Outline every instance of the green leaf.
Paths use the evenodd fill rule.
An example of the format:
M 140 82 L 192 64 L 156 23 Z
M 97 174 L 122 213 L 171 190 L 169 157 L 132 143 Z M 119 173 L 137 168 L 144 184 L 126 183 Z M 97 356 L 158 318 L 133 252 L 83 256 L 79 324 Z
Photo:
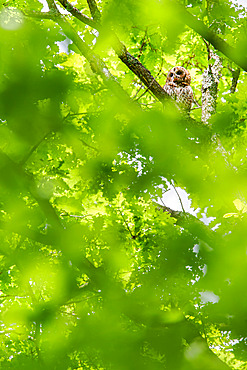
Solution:
M 242 213 L 246 213 L 247 211 L 247 205 L 240 200 L 239 199 L 235 199 L 233 202 L 238 211 Z

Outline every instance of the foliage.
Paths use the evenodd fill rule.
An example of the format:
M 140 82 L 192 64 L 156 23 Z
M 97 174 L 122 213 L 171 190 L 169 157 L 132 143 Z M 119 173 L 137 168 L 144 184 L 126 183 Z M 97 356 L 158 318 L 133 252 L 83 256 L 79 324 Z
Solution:
M 239 67 L 221 53 L 223 64 L 222 77 L 219 86 L 217 111 L 207 126 L 200 122 L 200 110 L 195 105 L 190 119 L 182 116 L 171 103 L 162 104 L 152 96 L 133 73 L 113 52 L 113 29 L 126 47 L 151 73 L 163 86 L 167 71 L 174 65 L 182 65 L 190 70 L 196 100 L 200 105 L 202 74 L 209 64 L 206 46 L 200 34 L 188 27 L 177 9 L 177 1 L 103 1 L 98 4 L 102 23 L 97 31 L 59 8 L 69 23 L 63 22 L 52 8 L 53 1 L 47 1 L 51 9 L 46 18 L 40 1 L 5 0 L 0 7 L 0 239 L 0 280 L 1 326 L 0 367 L 6 369 L 199 369 L 245 369 L 247 365 L 246 282 L 246 177 L 247 165 L 246 140 L 246 75 L 241 71 L 236 91 L 231 94 L 232 72 Z M 179 2 L 214 32 L 245 56 L 246 41 L 246 10 L 228 1 L 186 1 Z M 186 190 L 197 215 L 176 211 L 159 205 L 170 184 Z M 78 0 L 76 6 L 86 17 L 91 17 L 87 2 Z M 78 35 L 84 43 L 80 48 L 76 42 Z

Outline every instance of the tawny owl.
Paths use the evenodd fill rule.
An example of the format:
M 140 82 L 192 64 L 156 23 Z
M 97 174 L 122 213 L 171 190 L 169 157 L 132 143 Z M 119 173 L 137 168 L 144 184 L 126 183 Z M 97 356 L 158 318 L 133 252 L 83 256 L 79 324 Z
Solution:
M 191 81 L 191 77 L 189 72 L 185 68 L 180 66 L 176 66 L 171 69 L 168 73 L 166 83 L 163 88 L 176 102 L 179 108 L 180 108 L 184 111 L 189 112 L 193 101 L 193 91 L 190 85 Z

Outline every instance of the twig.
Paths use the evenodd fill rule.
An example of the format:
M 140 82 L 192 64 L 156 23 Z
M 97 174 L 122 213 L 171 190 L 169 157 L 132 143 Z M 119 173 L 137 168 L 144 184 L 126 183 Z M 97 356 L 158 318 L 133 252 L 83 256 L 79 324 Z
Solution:
M 147 30 L 148 28 L 146 27 L 144 36 L 141 42 L 141 44 L 138 56 L 136 57 L 140 58 L 142 54 L 143 49 L 146 44 Z
M 19 163 L 22 167 L 27 161 L 40 145 L 48 136 L 52 134 L 52 131 L 51 131 L 47 133 L 30 149 L 30 150 Z
M 152 80 L 150 84 L 150 85 L 146 88 L 142 94 L 133 101 L 138 101 L 140 98 L 146 94 L 146 92 L 148 92 L 152 86 L 153 82 Z
M 145 90 L 139 97 L 134 100 L 137 101 L 141 98 L 141 97 L 145 95 L 147 91 L 149 91 L 154 81 L 151 81 L 150 86 L 148 86 Z M 162 63 L 158 72 L 156 76 L 154 77 L 156 81 L 157 78 L 160 74 L 162 70 L 163 63 L 163 59 L 162 62 Z M 137 93 L 141 90 L 139 88 L 139 91 Z M 135 97 L 137 95 L 136 93 Z
M 132 239 L 135 239 L 135 234 L 134 236 L 130 228 L 129 227 L 129 226 L 127 222 L 124 217 L 123 213 L 122 213 L 121 209 L 118 209 L 122 218 L 123 218 L 124 224 L 126 225 L 127 229 L 128 230 L 130 234 Z
M 177 195 L 181 205 L 182 209 L 182 210 L 185 214 L 185 209 L 184 209 L 182 201 L 180 196 L 174 184 L 173 179 L 171 182 L 172 186 L 174 189 Z
M 229 65 L 228 68 L 230 71 L 232 75 L 232 81 L 231 85 L 230 90 L 231 93 L 235 93 L 237 86 L 240 73 L 240 68 L 235 69 L 237 70 L 232 69 Z
M 191 108 L 191 110 L 201 109 L 203 107 L 199 105 L 199 103 L 195 101 L 195 103 L 198 105 L 195 107 Z
M 89 148 L 94 150 L 95 152 L 99 153 L 99 150 L 96 148 L 86 143 L 84 140 L 80 139 L 79 139 L 82 143 L 83 145 Z
M 142 90 L 143 86 L 142 82 L 140 85 L 140 86 L 135 94 L 132 98 L 134 101 L 140 91 Z
M 210 43 L 202 37 L 202 39 L 206 46 L 207 52 L 207 56 L 208 62 L 210 61 L 212 52 L 211 53 L 210 47 Z M 208 67 L 211 72 L 211 65 L 212 64 L 208 63 Z
M 61 217 L 70 217 L 79 218 L 83 219 L 87 217 L 92 217 L 93 215 L 92 214 L 88 214 L 83 216 L 79 215 L 75 215 L 65 214 L 60 214 Z
M 66 120 L 68 118 L 78 116 L 96 115 L 102 112 L 100 111 L 90 111 L 92 112 L 88 111 L 90 112 L 73 113 L 69 113 L 62 119 Z

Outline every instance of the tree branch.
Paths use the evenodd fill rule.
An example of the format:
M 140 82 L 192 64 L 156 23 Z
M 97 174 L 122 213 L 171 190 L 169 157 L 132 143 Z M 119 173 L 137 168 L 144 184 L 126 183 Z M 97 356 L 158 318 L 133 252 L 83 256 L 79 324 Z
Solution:
M 116 78 L 112 75 L 105 64 L 98 55 L 96 55 L 80 37 L 72 26 L 59 11 L 54 3 L 55 7 L 52 6 L 54 0 L 49 0 L 49 6 L 51 5 L 53 9 L 49 12 L 51 15 L 51 19 L 58 23 L 67 37 L 72 40 L 77 47 L 80 52 L 88 61 L 93 72 L 100 76 L 106 85 L 109 89 L 111 91 L 123 101 L 125 100 L 129 103 L 133 103 L 129 98 L 129 97 L 118 82 Z
M 98 8 L 95 0 L 87 0 L 88 5 L 93 19 L 97 22 L 99 22 L 101 18 L 101 16 L 100 12 Z
M 166 93 L 162 87 L 157 83 L 155 79 L 151 74 L 151 72 L 144 67 L 137 59 L 128 52 L 125 46 L 118 38 L 116 34 L 112 31 L 108 30 L 114 40 L 114 44 L 113 47 L 120 60 L 146 85 L 147 89 L 151 91 L 155 96 L 158 100 L 162 100 L 166 95 Z M 90 10 L 93 19 L 97 20 L 98 24 L 100 24 L 101 15 L 99 11 L 95 0 L 87 0 Z M 97 28 L 100 30 L 100 27 Z
M 48 5 L 49 9 L 55 12 L 59 11 L 58 10 L 57 7 L 55 3 L 55 0 L 46 0 L 46 1 Z
M 150 71 L 145 68 L 137 59 L 128 52 L 124 44 L 120 41 L 115 33 L 110 30 L 106 30 L 111 37 L 109 38 L 113 40 L 112 47 L 121 61 L 142 81 L 151 93 L 153 93 L 156 98 L 162 102 L 168 97 L 168 95 L 152 75 Z M 90 25 L 89 23 L 86 23 L 86 20 L 80 11 L 71 5 L 68 0 L 58 0 L 65 8 L 67 10 L 74 16 L 78 19 L 87 24 Z M 92 26 L 98 30 L 98 31 L 102 30 L 102 26 L 100 25 L 99 21 L 96 22 L 96 26 Z M 89 3 L 94 2 L 94 5 L 96 5 L 94 1 L 87 0 Z
M 47 3 L 50 10 L 49 12 L 30 12 L 24 13 L 24 15 L 37 17 L 40 18 L 48 18 L 52 19 L 59 24 L 68 38 L 72 40 L 79 50 L 81 54 L 89 61 L 92 71 L 101 76 L 101 77 L 107 85 L 111 84 L 111 88 L 119 92 L 123 93 L 124 91 L 118 83 L 114 76 L 110 72 L 107 68 L 105 64 L 88 46 L 80 37 L 72 26 L 59 11 L 54 1 L 55 0 L 47 0 Z M 72 7 L 74 12 L 78 15 L 85 24 L 85 18 L 79 11 L 66 1 L 60 1 L 60 4 L 64 3 L 68 10 Z
M 185 23 L 211 44 L 219 51 L 243 69 L 247 71 L 247 56 L 242 56 L 237 49 L 231 46 L 214 32 L 209 29 L 204 23 L 191 14 L 180 4 L 176 2 L 174 5 L 174 0 L 170 0 L 173 6 L 176 5 L 176 12 Z M 126 48 L 118 39 L 116 35 L 114 35 L 116 44 L 112 46 L 119 58 L 126 64 L 128 68 L 132 70 L 159 100 L 163 101 L 165 97 L 162 91 L 162 87 L 155 81 L 150 88 L 150 79 L 153 78 L 150 72 L 144 68 L 140 62 L 130 54 L 128 53 Z M 99 30 L 101 28 L 99 23 L 89 24 L 79 10 L 71 5 L 68 0 L 58 0 L 71 14 L 83 22 Z M 144 75 L 147 77 L 143 79 Z M 95 4 L 96 1 L 92 0 Z
M 53 13 L 49 11 L 50 12 L 44 12 L 29 10 L 23 9 L 22 12 L 25 17 L 27 17 L 39 19 L 47 19 L 54 20 L 58 15 Z
M 199 34 L 219 51 L 243 69 L 247 71 L 247 56 L 242 56 L 237 49 L 231 46 L 212 31 L 201 21 L 191 14 L 180 4 L 176 2 L 176 12 L 187 25 Z M 149 91 L 153 93 L 158 100 L 163 101 L 168 97 L 162 88 L 147 69 L 134 57 L 129 53 L 124 45 L 111 30 L 110 32 L 114 42 L 112 46 L 118 56 L 127 67 L 135 74 L 139 77 L 141 81 L 145 84 Z M 94 19 L 90 18 L 83 14 L 67 0 L 58 0 L 61 5 L 72 15 L 85 24 L 90 26 L 100 31 L 102 28 L 99 22 L 99 16 Z M 55 14 L 31 12 L 25 14 L 40 18 L 45 18 L 56 19 Z M 94 15 L 99 12 L 95 0 L 88 0 L 90 9 Z M 173 6 L 174 6 L 174 1 L 170 0 Z
M 47 132 L 43 137 L 41 137 L 37 142 L 23 158 L 19 163 L 21 167 L 22 166 L 23 166 L 31 156 L 36 150 L 39 146 L 48 136 L 52 134 L 52 131 Z
M 193 215 L 187 212 L 179 211 L 175 211 L 170 208 L 166 206 L 161 205 L 155 202 L 155 204 L 158 210 L 169 213 L 172 217 L 176 219 L 177 226 L 178 225 L 182 227 L 198 239 L 202 241 L 208 245 L 213 248 L 216 244 L 217 244 L 218 240 L 216 233 L 209 227 L 203 223 L 203 222 Z
M 240 73 L 240 68 L 238 68 L 235 70 L 229 67 L 228 68 L 230 71 L 232 75 L 232 81 L 231 85 L 230 90 L 231 93 L 235 93 L 237 86 Z
M 98 21 L 96 21 L 93 19 L 88 17 L 80 12 L 79 10 L 66 0 L 59 0 L 59 3 L 72 15 L 85 24 L 90 26 L 93 28 L 98 29 Z
M 239 50 L 234 47 L 230 46 L 227 42 L 222 39 L 214 32 L 209 29 L 202 21 L 198 19 L 187 11 L 182 5 L 177 2 L 176 1 L 174 5 L 174 0 L 170 0 L 176 12 L 183 23 L 187 24 L 191 28 L 200 35 L 218 50 L 244 70 L 247 71 L 247 55 L 242 55 Z
M 222 65 L 222 61 L 220 57 L 210 49 L 208 42 L 204 40 L 207 48 L 208 56 L 208 65 L 207 69 L 203 71 L 202 92 L 202 114 L 201 118 L 203 123 L 207 124 L 211 116 L 216 112 L 216 108 L 218 92 L 218 86 L 221 76 Z M 212 63 L 213 59 L 214 61 L 213 65 Z

